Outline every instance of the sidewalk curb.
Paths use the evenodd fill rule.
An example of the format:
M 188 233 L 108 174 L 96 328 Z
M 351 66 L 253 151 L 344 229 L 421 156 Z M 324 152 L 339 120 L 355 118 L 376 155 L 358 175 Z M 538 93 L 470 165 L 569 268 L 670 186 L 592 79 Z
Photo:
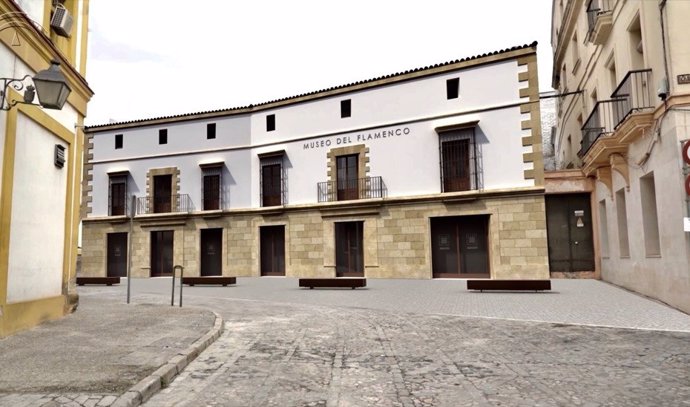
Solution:
M 137 383 L 114 401 L 111 407 L 137 407 L 163 388 L 167 387 L 174 378 L 176 376 L 203 351 L 221 336 L 223 329 L 223 318 L 217 313 L 212 311 L 215 315 L 215 321 L 212 328 L 188 347 L 180 352 L 157 370 Z

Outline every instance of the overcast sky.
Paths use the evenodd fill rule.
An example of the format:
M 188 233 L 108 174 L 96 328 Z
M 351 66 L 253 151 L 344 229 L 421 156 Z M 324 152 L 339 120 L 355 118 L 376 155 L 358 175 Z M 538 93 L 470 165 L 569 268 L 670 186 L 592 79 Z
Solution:
M 335 86 L 538 41 L 539 80 L 541 90 L 550 90 L 551 50 L 549 35 L 551 11 L 551 0 L 416 0 L 350 0 L 346 1 L 310 0 L 185 0 L 91 0 L 90 5 L 90 29 L 87 72 L 87 79 L 95 94 L 89 105 L 86 123 L 90 125 L 249 105 Z

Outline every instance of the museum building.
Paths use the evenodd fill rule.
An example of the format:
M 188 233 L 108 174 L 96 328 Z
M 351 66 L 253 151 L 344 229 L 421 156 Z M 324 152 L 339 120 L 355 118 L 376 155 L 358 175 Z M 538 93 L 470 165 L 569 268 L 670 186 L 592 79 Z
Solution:
M 256 105 L 88 127 L 82 204 L 82 276 L 124 276 L 130 263 L 132 277 L 169 276 L 175 264 L 183 266 L 186 275 L 322 277 L 363 276 L 370 278 L 501 278 L 540 279 L 549 277 L 536 50 L 534 43 Z

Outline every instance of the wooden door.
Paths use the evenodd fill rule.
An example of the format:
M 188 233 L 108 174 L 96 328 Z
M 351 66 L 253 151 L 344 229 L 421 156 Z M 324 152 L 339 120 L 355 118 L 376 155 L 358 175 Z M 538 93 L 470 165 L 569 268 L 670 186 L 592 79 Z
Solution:
M 172 195 L 171 189 L 172 179 L 172 175 L 161 175 L 159 176 L 154 176 L 154 192 L 153 196 L 154 204 L 154 213 L 162 213 L 171 212 L 171 207 Z
M 479 216 L 443 217 L 431 218 L 432 262 L 432 270 L 434 278 L 486 278 L 490 277 L 489 270 L 488 247 L 488 214 Z
M 128 233 L 107 233 L 107 277 L 127 277 L 127 239 Z
M 263 198 L 262 206 L 277 206 L 282 204 L 281 181 L 281 175 L 282 167 L 280 163 L 276 164 L 263 165 L 261 169 L 262 183 L 262 200 Z
M 216 210 L 220 209 L 220 175 L 212 174 L 214 175 L 205 175 L 203 178 L 204 185 L 203 186 L 203 210 Z
M 359 199 L 358 182 L 358 154 L 353 155 L 339 156 L 336 158 L 337 172 L 337 200 L 348 200 Z
M 200 232 L 200 261 L 201 265 L 200 276 L 222 276 L 222 228 L 215 228 L 213 229 L 202 229 Z
M 550 271 L 558 272 L 595 271 L 594 254 L 590 194 L 564 194 L 562 195 L 548 195 L 545 200 L 546 205 L 549 263 Z
M 110 216 L 118 216 L 125 215 L 126 203 L 126 182 L 112 182 L 110 186 L 111 211 Z
M 285 228 L 282 224 L 277 226 L 265 226 L 260 228 L 261 276 L 285 276 Z
M 363 244 L 363 222 L 359 221 L 357 222 L 339 222 L 335 223 L 336 268 L 336 277 L 364 277 Z
M 443 192 L 464 191 L 471 189 L 470 168 L 470 139 L 460 139 L 458 140 L 446 141 L 442 143 L 443 180 Z
M 173 231 L 155 231 L 151 233 L 151 277 L 164 276 L 171 276 L 173 271 Z

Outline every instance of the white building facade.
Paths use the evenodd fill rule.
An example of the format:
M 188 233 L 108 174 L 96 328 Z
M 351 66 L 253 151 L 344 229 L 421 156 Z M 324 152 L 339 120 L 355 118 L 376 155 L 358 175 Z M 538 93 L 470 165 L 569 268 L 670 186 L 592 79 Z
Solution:
M 685 1 L 559 0 L 553 2 L 552 41 L 554 49 L 554 85 L 564 97 L 559 99 L 556 150 L 559 168 L 572 168 L 574 178 L 587 177 L 595 183 L 570 183 L 578 190 L 591 192 L 598 268 L 602 279 L 662 301 L 690 313 L 690 233 L 684 230 L 684 218 L 690 216 L 690 194 L 684 187 L 690 168 L 682 157 L 683 146 L 690 138 L 690 54 L 687 44 L 690 3 Z M 567 187 L 568 180 L 560 186 Z
M 169 275 L 174 264 L 184 266 L 186 275 L 283 276 L 352 276 L 410 278 L 459 277 L 512 278 L 547 278 L 548 272 L 536 51 L 537 43 L 249 107 L 88 127 L 83 229 L 82 275 L 124 275 L 129 253 L 133 277 Z M 131 231 L 128 215 L 134 213 Z

